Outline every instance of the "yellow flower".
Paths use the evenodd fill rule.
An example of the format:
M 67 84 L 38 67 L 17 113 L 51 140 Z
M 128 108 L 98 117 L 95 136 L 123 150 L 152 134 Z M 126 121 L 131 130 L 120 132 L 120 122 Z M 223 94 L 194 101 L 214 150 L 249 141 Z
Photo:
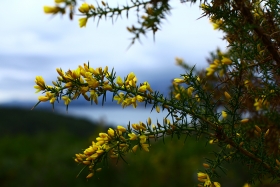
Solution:
M 227 58 L 223 56 L 221 62 L 224 64 L 228 65 L 232 64 L 232 63 L 231 59 Z
M 95 10 L 94 4 L 93 6 L 92 4 L 88 6 L 90 7 L 90 8 L 94 10 Z
M 105 84 L 103 87 L 104 90 L 108 90 L 112 91 L 112 86 L 108 84 Z
M 90 7 L 87 3 L 83 3 L 78 10 L 82 13 L 88 13 L 90 9 Z
M 136 146 L 133 146 L 132 151 L 135 152 L 137 151 L 138 147 L 138 145 L 134 145 Z
M 45 84 L 44 80 L 42 76 L 36 76 L 35 83 L 42 88 L 45 88 Z
M 208 174 L 200 172 L 198 174 L 197 172 L 198 180 L 198 181 L 203 182 L 204 182 L 204 186 L 210 186 L 212 184 L 210 179 L 208 175 Z
M 246 123 L 250 120 L 248 119 L 243 119 L 239 122 L 244 123 Z
M 230 100 L 231 98 L 230 94 L 226 91 L 225 90 L 224 94 L 226 98 L 226 99 Z
M 132 127 L 136 130 L 140 130 L 140 128 L 141 130 L 140 125 L 136 124 L 132 124 Z
M 97 168 L 96 171 L 99 172 L 103 169 L 101 168 Z
M 203 167 L 208 168 L 210 168 L 210 165 L 206 163 L 203 163 Z
M 258 133 L 261 133 L 262 130 L 261 129 L 258 125 L 255 125 L 255 128 Z
M 152 121 L 150 117 L 149 117 L 147 122 L 149 126 L 150 124 L 151 126 Z
M 198 95 L 196 93 L 195 97 L 198 102 L 200 102 L 200 99 Z
M 57 97 L 53 97 L 50 99 L 50 103 L 53 104 L 55 102 L 56 98 Z
M 138 95 L 135 97 L 138 102 L 143 102 L 144 100 L 144 98 L 142 96 Z
M 47 14 L 55 14 L 59 12 L 60 10 L 60 8 L 59 7 L 55 7 L 46 6 L 42 7 L 44 8 L 44 12 Z
M 45 96 L 39 96 L 38 99 L 39 101 L 44 102 L 49 100 L 49 98 Z
M 109 128 L 107 132 L 109 136 L 114 137 L 114 135 L 115 131 L 111 128 Z
M 206 69 L 206 73 L 207 71 L 206 76 L 208 76 L 212 75 L 215 71 L 216 70 L 210 67 L 209 67 L 207 68 Z
M 146 85 L 147 90 L 151 92 L 153 92 L 153 91 L 150 86 L 150 84 L 146 81 L 142 84 Z
M 139 87 L 138 91 L 141 92 L 145 92 L 147 89 L 147 85 L 143 85 Z
M 177 65 L 182 65 L 183 63 L 183 59 L 181 58 L 176 57 L 175 60 Z
M 265 133 L 264 137 L 268 137 L 266 136 L 268 135 L 270 130 L 268 128 L 267 131 Z
M 72 82 L 67 82 L 64 86 L 67 88 L 71 87 L 72 86 Z
M 128 134 L 128 135 L 130 138 L 130 140 L 137 140 L 138 138 L 138 136 L 136 134 L 132 133 Z
M 88 18 L 87 17 L 85 18 L 80 18 L 79 21 L 79 25 L 82 29 L 82 27 L 86 27 L 87 22 Z
M 36 93 L 37 93 L 43 90 L 46 90 L 44 88 L 37 85 L 34 86 L 34 87 L 36 90 L 35 94 Z
M 64 101 L 65 105 L 69 105 L 69 104 L 71 101 L 71 99 L 67 96 L 62 96 L 62 98 Z
M 148 150 L 149 144 L 141 144 L 141 146 L 144 151 L 149 152 L 149 148 Z
M 176 78 L 173 80 L 175 83 L 180 83 L 178 84 L 183 83 L 186 81 L 184 79 Z
M 136 100 L 137 101 L 136 97 L 132 97 L 134 98 L 127 98 L 123 101 L 122 106 L 125 107 L 131 105 L 133 105 L 134 108 L 138 107 L 137 106 Z
M 156 106 L 156 109 L 157 113 L 160 113 L 160 107 L 158 106 Z
M 189 87 L 187 90 L 187 94 L 190 96 L 191 96 L 194 89 L 193 87 Z
M 124 98 L 124 93 L 122 92 L 120 92 L 119 95 L 115 95 L 114 98 L 114 100 L 118 101 L 117 102 L 117 104 L 119 104 L 123 102 Z
M 142 135 L 138 138 L 140 138 L 140 143 L 142 144 L 146 142 L 147 136 L 146 135 Z
M 55 3 L 61 3 L 67 1 L 65 0 L 55 0 Z
M 180 96 L 181 98 L 180 93 L 179 93 L 175 95 L 175 98 L 178 100 L 180 100 Z
M 260 109 L 265 108 L 269 106 L 269 103 L 263 98 L 256 99 L 255 97 L 255 101 L 254 105 L 257 111 L 262 110 Z
M 203 3 L 203 4 L 200 5 L 201 8 L 204 9 L 208 8 L 210 6 L 208 6 Z
M 45 96 L 39 96 L 38 99 L 39 101 L 44 102 L 50 100 L 50 103 L 54 103 L 54 102 L 56 98 L 55 98 L 53 93 L 48 92 L 47 91 Z
M 127 77 L 127 81 L 133 80 L 135 78 L 135 74 L 132 72 L 130 73 L 129 73 Z
M 73 71 L 72 75 L 73 79 L 77 79 L 80 78 L 80 72 L 81 72 L 80 68 L 77 68 L 77 69 Z
M 92 177 L 94 174 L 95 173 L 91 173 L 89 174 L 88 174 L 86 178 L 88 179 Z
M 223 23 L 223 20 L 222 19 L 216 20 L 212 18 L 210 20 L 213 26 L 214 30 L 215 30 L 221 27 Z
M 224 111 L 222 111 L 222 117 L 225 118 L 227 117 L 227 113 Z
M 117 78 L 117 83 L 119 86 L 123 86 L 123 84 L 124 84 L 122 79 L 119 75 Z
M 117 126 L 117 129 L 122 132 L 126 132 L 126 128 L 122 126 Z
M 213 144 L 218 142 L 218 139 L 211 139 L 213 140 L 209 140 L 209 144 Z
M 216 182 L 213 183 L 215 187 L 221 187 L 220 183 Z
M 62 69 L 61 68 L 57 68 L 56 70 L 59 75 L 63 77 L 64 77 L 64 73 Z
M 91 90 L 90 92 L 90 96 L 91 100 L 93 100 L 97 105 L 98 103 L 98 99 L 97 101 L 98 95 L 94 90 Z
M 251 187 L 251 185 L 247 183 L 245 183 L 243 187 Z
M 197 176 L 199 180 L 202 180 L 203 178 L 203 181 L 200 182 L 204 182 L 204 179 L 207 179 L 208 178 L 208 174 L 200 172 L 196 174 L 198 175 Z

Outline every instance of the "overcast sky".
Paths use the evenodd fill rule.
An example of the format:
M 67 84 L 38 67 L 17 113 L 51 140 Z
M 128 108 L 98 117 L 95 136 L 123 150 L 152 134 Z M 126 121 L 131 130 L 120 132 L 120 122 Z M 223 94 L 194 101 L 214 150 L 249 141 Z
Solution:
M 131 48 L 126 50 L 130 43 L 129 39 L 132 35 L 125 28 L 136 22 L 134 10 L 130 14 L 130 18 L 128 21 L 123 15 L 123 19 L 118 19 L 116 23 L 112 24 L 110 20 L 101 20 L 98 27 L 95 21 L 89 20 L 86 28 L 79 28 L 78 17 L 75 17 L 73 21 L 70 21 L 67 15 L 63 16 L 54 16 L 43 14 L 43 5 L 54 5 L 53 0 L 1 0 L 0 5 L 1 22 L 0 33 L 0 103 L 12 101 L 32 101 L 36 102 L 39 95 L 34 93 L 34 82 L 35 76 L 39 75 L 43 76 L 49 85 L 51 81 L 56 79 L 56 68 L 60 67 L 65 70 L 72 69 L 85 62 L 90 61 L 91 66 L 96 67 L 103 67 L 107 66 L 116 70 L 118 75 L 125 76 L 132 71 L 137 75 L 139 81 L 149 81 L 154 80 L 158 85 L 169 86 L 165 81 L 179 76 L 183 71 L 175 65 L 174 61 L 175 57 L 180 57 L 192 65 L 197 64 L 198 67 L 206 67 L 206 63 L 205 58 L 209 56 L 209 52 L 213 51 L 219 46 L 222 50 L 226 49 L 226 42 L 221 40 L 223 34 L 213 29 L 207 18 L 197 19 L 201 16 L 201 12 L 198 7 L 198 3 L 194 5 L 187 3 L 181 4 L 179 0 L 171 0 L 171 4 L 173 8 L 171 14 L 163 24 L 161 31 L 157 32 L 155 43 L 150 32 L 147 37 L 141 37 L 142 44 L 136 42 Z M 113 1 L 122 4 L 127 1 L 119 0 Z M 86 2 L 94 4 L 96 1 L 88 1 Z M 77 2 L 81 4 L 82 0 Z

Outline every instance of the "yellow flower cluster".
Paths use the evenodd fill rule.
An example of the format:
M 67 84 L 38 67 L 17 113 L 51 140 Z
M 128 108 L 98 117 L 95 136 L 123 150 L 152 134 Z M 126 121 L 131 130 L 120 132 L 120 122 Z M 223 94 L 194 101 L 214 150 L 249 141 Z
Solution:
M 266 100 L 265 99 L 263 95 L 261 98 L 255 98 L 255 101 L 254 106 L 256 109 L 256 111 L 260 111 L 259 110 L 267 108 L 269 106 L 269 102 Z
M 189 88 L 182 87 L 184 86 L 179 86 L 179 84 L 186 83 L 184 84 L 188 84 L 188 77 L 184 77 L 184 79 L 180 78 L 177 78 L 173 79 L 174 91 L 173 96 L 174 94 L 174 97 L 178 100 L 180 100 L 182 96 L 186 96 L 190 98 L 193 96 L 193 93 L 195 89 L 191 86 L 187 87 Z M 196 93 L 195 97 L 198 102 L 200 100 L 197 94 Z M 200 82 L 200 78 L 198 77 L 197 77 L 196 81 Z
M 146 125 L 141 122 L 138 124 L 132 124 L 132 126 L 135 131 L 133 132 L 128 132 L 127 129 L 122 126 L 119 126 L 115 129 L 109 128 L 107 133 L 99 133 L 99 137 L 96 138 L 96 141 L 92 141 L 92 145 L 85 149 L 83 153 L 76 154 L 74 161 L 89 167 L 89 173 L 86 178 L 90 178 L 94 175 L 94 171 L 102 169 L 100 168 L 96 169 L 98 164 L 109 156 L 111 158 L 117 158 L 126 153 L 131 152 L 136 152 L 139 146 L 145 151 L 149 153 L 149 145 L 147 142 L 148 137 L 144 133 L 147 129 Z
M 198 174 L 197 172 L 198 180 L 198 181 L 202 182 L 204 187 L 206 186 L 207 187 L 221 187 L 220 183 L 216 182 L 211 182 L 209 175 L 206 173 L 199 172 Z M 202 187 L 202 185 L 200 184 L 197 186 Z
M 90 5 L 84 2 L 79 8 L 78 10 L 82 13 L 86 15 L 88 15 L 88 14 L 91 10 L 95 10 L 94 4 L 93 6 L 92 4 Z M 88 17 L 80 18 L 79 21 L 79 25 L 82 29 L 82 27 L 86 27 L 87 21 L 89 17 L 87 16 Z
M 169 119 L 165 118 L 163 121 L 163 126 L 157 122 L 157 127 L 153 124 L 151 118 L 148 118 L 146 124 L 142 122 L 130 124 L 127 129 L 122 126 L 117 126 L 115 129 L 109 128 L 106 133 L 102 132 L 96 139 L 96 141 L 92 141 L 92 144 L 86 149 L 82 153 L 76 154 L 74 160 L 78 163 L 83 165 L 89 169 L 89 173 L 86 178 L 91 178 L 94 174 L 95 171 L 100 171 L 102 168 L 98 168 L 98 164 L 105 160 L 109 158 L 113 159 L 118 158 L 122 158 L 122 156 L 130 152 L 135 153 L 139 148 L 145 151 L 145 152 L 149 152 L 150 143 L 150 139 L 153 138 L 161 137 L 164 131 L 171 132 L 175 129 L 175 125 L 172 125 Z
M 73 13 L 73 5 L 71 5 L 64 0 L 55 0 L 53 1 L 57 4 L 54 6 L 44 6 L 43 8 L 45 13 L 48 14 L 56 14 L 58 13 L 65 14 L 66 10 L 67 7 L 71 8 L 70 9 L 70 19 L 72 19 Z M 86 27 L 87 22 L 89 17 L 92 17 L 89 15 L 90 11 L 94 11 L 97 9 L 93 6 L 95 5 L 90 4 L 90 5 L 85 2 L 77 9 L 83 14 L 87 16 L 86 17 L 80 18 L 79 21 L 79 25 L 82 29 L 82 27 Z M 58 5 L 62 3 L 64 3 L 68 6 L 61 6 Z
M 205 74 L 208 76 L 212 75 L 213 73 L 219 69 L 220 69 L 220 72 L 219 73 L 221 77 L 223 74 L 223 70 L 221 69 L 222 65 L 228 65 L 232 64 L 232 60 L 224 56 L 223 55 L 221 60 L 217 59 L 214 60 L 212 64 L 209 64 L 211 65 L 207 68 L 206 69 L 207 73 Z
M 41 91 L 45 92 L 45 96 L 39 96 L 38 98 L 39 102 L 44 102 L 49 101 L 52 105 L 59 96 L 64 100 L 65 105 L 69 105 L 72 100 L 77 99 L 81 95 L 88 101 L 93 101 L 98 105 L 98 97 L 108 91 L 115 92 L 114 100 L 115 100 L 124 107 L 132 105 L 135 109 L 139 102 L 144 102 L 147 98 L 151 98 L 151 94 L 153 91 L 149 83 L 145 82 L 137 86 L 137 78 L 133 72 L 129 73 L 125 80 L 120 77 L 115 78 L 108 73 L 108 68 L 107 66 L 103 69 L 99 67 L 95 69 L 84 63 L 82 67 L 81 64 L 77 69 L 73 70 L 69 70 L 66 72 L 59 68 L 56 69 L 59 75 L 56 82 L 52 81 L 54 86 L 47 86 L 44 80 L 41 76 L 37 76 L 35 80 L 36 85 L 33 87 L 36 89 L 36 93 Z M 121 90 L 126 91 L 130 90 L 134 93 L 126 94 L 122 92 L 117 92 Z M 159 108 L 155 108 L 158 112 Z M 116 82 L 113 81 L 116 79 Z
M 224 21 L 221 19 L 216 19 L 210 18 L 210 22 L 212 23 L 214 30 L 216 30 L 220 28 L 221 28 L 222 24 L 223 26 Z

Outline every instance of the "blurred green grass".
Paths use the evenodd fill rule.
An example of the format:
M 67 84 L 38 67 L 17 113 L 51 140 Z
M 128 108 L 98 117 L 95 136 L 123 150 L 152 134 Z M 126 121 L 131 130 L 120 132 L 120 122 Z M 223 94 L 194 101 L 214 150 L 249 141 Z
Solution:
M 31 111 L 17 108 L 0 108 L 0 187 L 27 186 L 39 186 L 43 187 L 48 186 L 58 187 L 65 186 L 91 186 L 138 187 L 147 186 L 158 187 L 181 186 L 195 186 L 197 183 L 197 173 L 199 169 L 203 170 L 202 163 L 205 162 L 204 157 L 211 152 L 210 146 L 205 146 L 205 141 L 201 141 L 197 142 L 194 138 L 189 137 L 184 144 L 184 136 L 180 141 L 175 138 L 165 138 L 165 145 L 161 139 L 151 145 L 149 154 L 139 150 L 134 154 L 128 154 L 125 158 L 128 164 L 124 163 L 121 159 L 117 165 L 115 160 L 110 160 L 108 166 L 104 166 L 102 171 L 96 174 L 93 178 L 88 181 L 84 178 L 88 175 L 86 168 L 78 178 L 75 177 L 83 167 L 74 162 L 73 158 L 76 153 L 80 153 L 89 146 L 91 142 L 98 133 L 104 131 L 108 128 L 83 119 L 79 119 L 63 115 L 58 115 L 57 113 L 38 110 Z M 247 177 L 246 170 L 242 164 L 235 164 L 229 171 L 227 176 L 224 176 L 219 182 L 227 187 L 243 186 Z

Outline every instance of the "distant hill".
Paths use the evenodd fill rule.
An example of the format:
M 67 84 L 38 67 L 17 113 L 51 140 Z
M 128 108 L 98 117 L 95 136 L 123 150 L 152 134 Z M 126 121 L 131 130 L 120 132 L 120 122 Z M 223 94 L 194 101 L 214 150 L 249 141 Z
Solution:
M 59 130 L 66 130 L 76 135 L 81 136 L 87 136 L 91 135 L 96 128 L 96 124 L 92 123 L 91 121 L 80 118 L 73 118 L 75 117 L 61 115 L 55 112 L 51 112 L 43 110 L 29 110 L 12 107 L 0 107 L 0 136 L 5 134 L 9 134 L 13 135 L 25 133 L 30 134 L 34 134 L 40 132 L 51 132 Z

